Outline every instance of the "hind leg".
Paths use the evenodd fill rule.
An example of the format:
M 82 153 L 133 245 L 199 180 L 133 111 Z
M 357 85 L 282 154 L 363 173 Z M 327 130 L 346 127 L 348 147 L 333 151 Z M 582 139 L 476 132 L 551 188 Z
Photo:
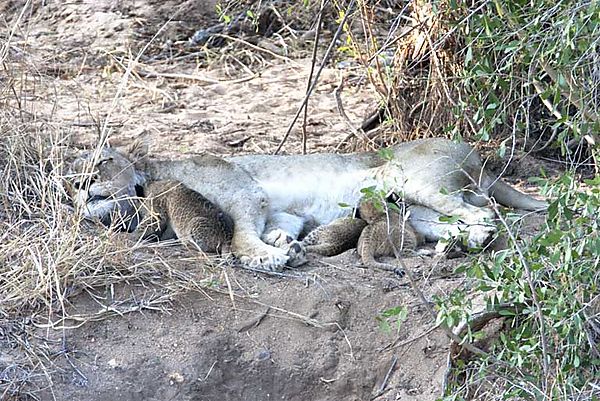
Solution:
M 441 215 L 451 217 L 457 217 L 459 222 L 445 226 L 434 227 L 434 231 L 440 229 L 445 230 L 445 233 L 453 236 L 462 231 L 467 232 L 467 243 L 470 248 L 478 248 L 482 247 L 491 240 L 497 229 L 494 223 L 495 216 L 493 210 L 487 207 L 480 207 L 469 204 L 462 198 L 462 193 L 446 194 L 425 191 L 421 191 L 415 197 L 413 193 L 410 200 Z
M 341 253 L 336 245 L 331 243 L 325 242 L 326 243 L 321 243 L 313 245 L 309 245 L 305 247 L 307 253 L 312 253 L 323 256 L 333 256 L 337 255 Z
M 326 225 L 320 226 L 312 231 L 303 239 L 303 243 L 306 247 L 308 252 L 316 253 L 325 256 L 331 256 L 340 254 L 345 251 L 356 247 L 359 238 L 366 225 L 364 220 L 356 218 L 344 217 L 346 218 L 339 218 Z

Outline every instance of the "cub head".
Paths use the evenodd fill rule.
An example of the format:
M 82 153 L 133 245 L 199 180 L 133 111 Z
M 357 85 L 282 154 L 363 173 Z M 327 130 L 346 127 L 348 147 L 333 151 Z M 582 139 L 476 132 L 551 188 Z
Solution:
M 135 162 L 147 155 L 147 148 L 139 142 L 135 142 L 126 149 L 119 149 L 108 147 L 96 150 L 84 151 L 74 160 L 69 170 L 70 179 L 68 189 L 77 211 L 85 218 L 101 221 L 106 226 L 114 225 L 122 230 L 133 231 L 138 223 L 137 200 L 142 193 L 141 186 L 145 180 L 143 173 L 135 169 Z

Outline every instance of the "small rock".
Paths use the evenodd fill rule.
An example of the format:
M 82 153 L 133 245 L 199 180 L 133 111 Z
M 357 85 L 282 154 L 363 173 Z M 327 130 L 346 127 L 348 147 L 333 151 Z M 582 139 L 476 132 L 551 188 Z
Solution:
M 257 354 L 256 358 L 258 361 L 262 361 L 270 359 L 271 355 L 270 351 L 266 350 L 262 350 Z
M 172 385 L 176 383 L 182 383 L 184 380 L 184 378 L 182 374 L 178 372 L 173 372 L 168 375 L 170 385 Z

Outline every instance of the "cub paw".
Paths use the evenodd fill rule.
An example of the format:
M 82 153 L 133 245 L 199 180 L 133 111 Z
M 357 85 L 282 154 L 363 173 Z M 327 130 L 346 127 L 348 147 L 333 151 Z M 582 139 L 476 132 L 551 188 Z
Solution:
M 262 235 L 262 240 L 266 243 L 270 245 L 274 246 L 278 248 L 286 248 L 295 239 L 285 231 L 281 229 L 275 229 L 266 234 Z
M 287 248 L 287 254 L 289 257 L 287 264 L 290 267 L 297 267 L 307 263 L 306 250 L 303 243 L 296 240 L 292 241 L 283 248 Z

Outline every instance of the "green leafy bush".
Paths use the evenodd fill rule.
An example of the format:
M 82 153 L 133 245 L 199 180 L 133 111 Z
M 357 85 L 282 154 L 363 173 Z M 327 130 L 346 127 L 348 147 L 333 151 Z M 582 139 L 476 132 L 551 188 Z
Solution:
M 592 139 L 600 129 L 599 109 L 600 105 L 599 43 L 600 31 L 600 4 L 595 1 L 580 1 L 558 2 L 547 0 L 516 0 L 506 1 L 495 0 L 483 2 L 449 2 L 455 26 L 462 34 L 464 67 L 460 81 L 466 96 L 455 106 L 455 114 L 459 123 L 455 124 L 455 134 L 459 135 L 460 120 L 471 118 L 478 139 L 488 140 L 492 134 L 510 136 L 537 141 L 535 147 L 560 146 L 565 153 L 567 144 L 581 138 Z
M 499 310 L 507 319 L 489 357 L 474 362 L 478 367 L 478 375 L 471 375 L 469 381 L 490 382 L 503 388 L 503 399 L 597 399 L 600 394 L 600 271 L 600 177 L 586 181 L 583 187 L 572 174 L 566 174 L 556 183 L 548 186 L 547 192 L 554 200 L 550 205 L 545 224 L 540 233 L 533 238 L 511 241 L 509 249 L 497 252 L 490 257 L 483 255 L 466 267 L 467 276 L 473 280 L 473 291 L 484 295 L 488 310 Z M 469 308 L 465 301 L 465 289 L 461 289 L 446 299 L 439 301 L 439 320 L 453 327 L 462 319 L 470 318 L 466 312 Z M 467 391 L 467 386 L 456 386 L 450 391 L 454 397 Z M 467 340 L 473 340 L 473 332 Z

